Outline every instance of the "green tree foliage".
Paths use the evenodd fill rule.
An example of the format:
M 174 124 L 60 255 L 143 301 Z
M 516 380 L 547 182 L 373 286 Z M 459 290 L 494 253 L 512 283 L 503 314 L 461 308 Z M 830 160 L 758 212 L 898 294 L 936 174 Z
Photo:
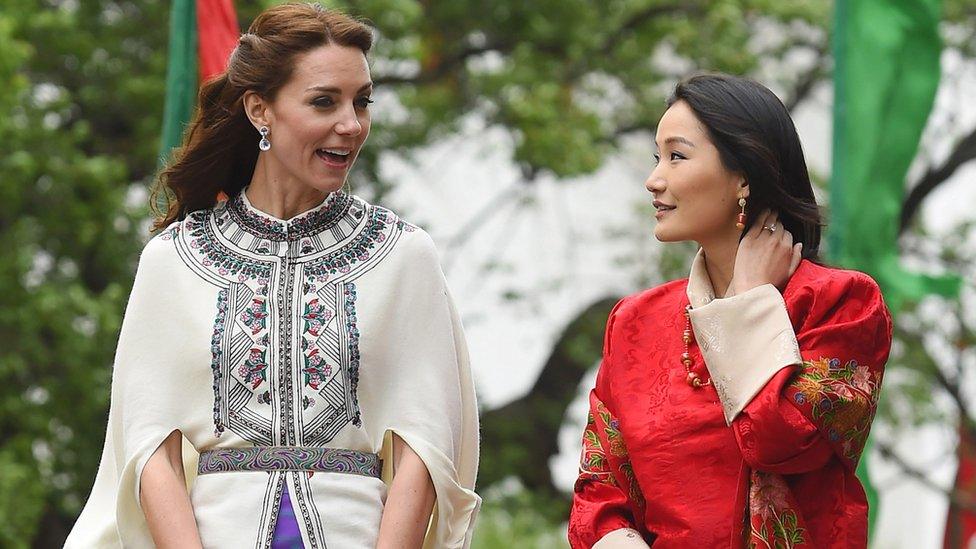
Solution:
M 516 144 L 514 158 L 528 178 L 543 170 L 561 178 L 593 172 L 614 149 L 623 135 L 653 128 L 662 113 L 669 82 L 694 68 L 744 73 L 754 70 L 763 57 L 779 56 L 799 45 L 817 49 L 827 42 L 824 29 L 831 9 L 827 3 L 812 1 L 587 0 L 489 1 L 349 0 L 328 3 L 372 20 L 379 30 L 373 74 L 379 89 L 394 89 L 398 108 L 376 127 L 371 153 L 409 153 L 420 144 L 454 133 L 469 114 L 511 131 Z M 770 30 L 792 24 L 810 31 L 806 44 L 790 36 L 754 48 L 756 23 L 767 23 Z
M 156 168 L 164 87 L 169 3 L 144 1 L 74 0 L 0 0 L 0 113 L 0 174 L 0 380 L 0 544 L 4 547 L 60 547 L 92 484 L 105 434 L 113 353 L 137 258 L 148 231 L 148 185 Z
M 0 501 L 0 546 L 27 547 L 31 541 L 52 546 L 62 539 L 91 484 L 104 436 L 111 359 L 143 229 L 144 200 L 127 203 L 131 182 L 144 180 L 153 170 L 161 73 L 165 62 L 155 45 L 164 39 L 165 8 L 151 4 L 84 2 L 48 2 L 0 1 L 0 74 L 0 138 L 4 145 L 0 160 L 0 270 L 0 376 L 5 381 L 0 389 Z

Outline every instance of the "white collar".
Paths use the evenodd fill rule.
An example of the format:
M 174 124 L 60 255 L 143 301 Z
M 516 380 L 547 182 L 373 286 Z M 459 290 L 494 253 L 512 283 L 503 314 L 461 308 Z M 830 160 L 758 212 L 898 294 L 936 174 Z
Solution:
M 704 250 L 700 248 L 697 253 L 693 261 L 689 275 L 686 291 L 689 301 L 693 308 L 701 307 L 708 304 L 715 299 L 715 294 L 706 267 Z

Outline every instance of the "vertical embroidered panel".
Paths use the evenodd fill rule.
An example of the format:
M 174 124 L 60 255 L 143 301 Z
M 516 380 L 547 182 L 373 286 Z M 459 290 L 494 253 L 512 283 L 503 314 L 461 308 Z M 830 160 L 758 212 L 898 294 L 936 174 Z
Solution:
M 357 294 L 356 285 L 350 282 L 344 285 L 344 292 L 345 302 L 344 309 L 346 321 L 346 325 L 348 352 L 348 374 L 349 388 L 347 392 L 347 416 L 357 427 L 361 425 L 358 397 L 359 368 L 360 364 L 359 341 L 360 334 L 357 326 L 356 303 Z
M 356 286 L 352 282 L 339 284 L 306 282 L 302 313 L 303 332 L 301 342 L 303 359 L 302 376 L 303 388 L 302 407 L 304 432 L 302 443 L 308 445 L 321 445 L 330 441 L 349 421 L 359 426 L 359 411 L 356 393 L 359 371 L 359 336 L 356 313 Z
M 258 414 L 247 407 L 254 396 L 267 381 L 268 363 L 266 359 L 267 342 L 267 326 L 255 319 L 262 318 L 264 307 L 261 294 L 252 291 L 243 284 L 232 284 L 218 292 L 217 309 L 211 343 L 214 402 L 214 416 L 215 436 L 220 437 L 227 427 L 246 440 L 259 444 L 271 444 L 270 432 L 271 422 L 270 414 Z
M 213 419 L 215 428 L 214 435 L 219 438 L 225 429 L 225 414 L 222 414 L 222 403 L 220 386 L 223 376 L 222 368 L 223 344 L 223 337 L 227 306 L 227 289 L 221 289 L 218 293 L 213 333 L 211 343 L 212 360 L 211 364 L 213 379 L 214 402 L 213 411 Z
M 279 515 L 282 495 L 282 491 L 286 489 L 285 482 L 286 473 L 282 472 L 274 472 L 269 475 L 268 486 L 266 490 L 258 534 L 255 546 L 256 549 L 270 549 Z

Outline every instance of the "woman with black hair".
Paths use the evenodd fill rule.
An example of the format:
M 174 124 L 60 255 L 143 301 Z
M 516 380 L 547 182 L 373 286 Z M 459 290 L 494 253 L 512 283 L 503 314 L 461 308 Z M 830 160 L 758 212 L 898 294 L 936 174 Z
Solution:
M 865 547 L 867 542 L 867 500 L 855 472 L 873 417 L 891 341 L 891 319 L 875 281 L 863 273 L 827 267 L 818 262 L 821 222 L 798 137 L 787 110 L 771 91 L 751 80 L 725 75 L 698 75 L 678 83 L 657 129 L 658 163 L 645 183 L 656 208 L 655 237 L 664 242 L 693 240 L 701 246 L 688 276 L 623 299 L 611 312 L 607 326 L 603 359 L 591 398 L 569 528 L 572 547 Z

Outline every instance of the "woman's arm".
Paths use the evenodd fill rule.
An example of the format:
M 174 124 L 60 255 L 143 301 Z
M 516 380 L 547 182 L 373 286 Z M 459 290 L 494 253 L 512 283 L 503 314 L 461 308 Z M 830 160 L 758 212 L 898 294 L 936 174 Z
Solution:
M 744 458 L 753 469 L 784 474 L 794 474 L 819 469 L 836 454 L 852 466 L 856 463 L 872 421 L 891 340 L 891 321 L 877 285 L 866 275 L 841 271 L 822 276 L 807 289 L 801 307 L 803 314 L 794 322 L 788 315 L 784 298 L 776 288 L 782 288 L 797 265 L 796 249 L 787 230 L 776 235 L 758 228 L 740 242 L 729 297 L 717 300 L 691 311 L 691 319 L 708 369 Z
M 182 433 L 175 429 L 160 445 L 147 462 L 143 470 L 140 483 L 140 501 L 153 539 L 157 548 L 161 549 L 176 548 L 203 548 L 187 490 L 182 461 Z
M 568 528 L 568 539 L 573 549 L 647 549 L 647 545 L 637 528 L 636 516 L 642 515 L 644 497 L 635 478 L 627 473 L 633 469 L 619 429 L 619 422 L 606 407 L 593 389 L 590 394 L 590 410 L 584 432 L 579 476 L 575 484 Z
M 731 423 L 744 456 L 753 468 L 765 471 L 792 474 L 820 468 L 831 456 L 837 456 L 853 467 L 857 462 L 869 431 L 878 400 L 884 368 L 891 342 L 891 320 L 877 285 L 865 275 L 847 275 L 823 282 L 814 291 L 795 339 L 800 358 L 795 366 L 778 372 Z
M 618 420 L 599 396 L 601 391 L 607 391 L 608 378 L 612 373 L 614 363 L 612 349 L 613 332 L 619 311 L 627 299 L 623 299 L 615 306 L 608 317 L 602 360 L 594 387 L 589 396 L 589 412 L 583 434 L 579 476 L 575 484 L 568 528 L 568 540 L 574 549 L 602 548 L 611 549 L 647 549 L 647 545 L 638 529 L 643 523 L 644 496 L 634 475 L 629 453 L 625 445 Z
M 425 465 L 418 455 L 394 432 L 393 443 L 394 476 L 384 507 L 376 549 L 393 548 L 420 548 L 423 544 L 435 499 L 434 487 L 429 473 Z

